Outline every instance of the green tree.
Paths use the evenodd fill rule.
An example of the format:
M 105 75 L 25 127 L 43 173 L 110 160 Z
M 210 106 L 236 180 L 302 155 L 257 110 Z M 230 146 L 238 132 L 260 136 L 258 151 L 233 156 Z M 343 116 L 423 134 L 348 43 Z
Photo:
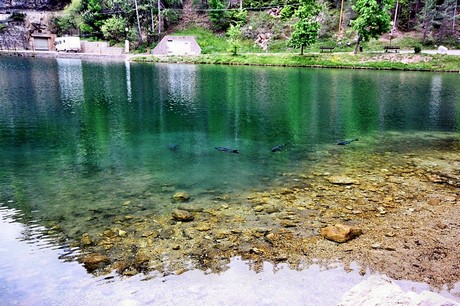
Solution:
M 72 0 L 70 4 L 66 6 L 62 13 L 58 14 L 53 20 L 54 26 L 55 26 L 54 30 L 58 36 L 69 35 L 79 35 L 79 30 L 81 22 L 82 24 L 80 13 L 82 9 L 82 5 L 80 0 Z
M 438 13 L 435 19 L 436 24 L 435 25 L 438 29 L 438 41 L 443 42 L 445 36 L 450 33 L 453 36 L 455 36 L 454 27 L 455 22 L 454 19 L 456 14 L 457 6 L 457 0 L 444 0 L 443 3 L 437 6 L 437 11 Z
M 125 32 L 125 21 L 123 18 L 119 17 L 113 17 L 104 21 L 104 23 L 101 27 L 102 35 L 103 33 L 104 38 L 112 42 L 119 42 L 123 40 L 124 40 Z
M 241 26 L 239 25 L 235 25 L 231 24 L 226 33 L 228 37 L 227 41 L 229 45 L 229 47 L 233 55 L 237 55 L 237 51 L 241 46 Z
M 102 13 L 102 0 L 85 0 L 81 2 L 83 7 L 82 18 L 83 22 L 80 26 L 80 29 L 84 32 L 90 33 L 93 35 L 100 37 L 101 35 L 100 28 L 104 21 L 104 16 Z
M 210 9 L 211 9 L 209 13 L 209 18 L 215 27 L 219 30 L 227 30 L 230 26 L 230 25 L 235 23 L 240 24 L 245 23 L 246 21 L 247 14 L 246 10 L 228 10 L 224 4 L 222 0 L 209 0 L 208 4 Z
M 304 47 L 316 42 L 320 28 L 320 24 L 317 20 L 317 16 L 320 11 L 320 6 L 313 0 L 303 0 L 298 8 L 294 13 L 294 16 L 298 18 L 298 22 L 294 24 L 294 30 L 289 40 L 289 46 L 296 48 L 300 48 L 300 54 L 303 55 Z
M 66 34 L 71 34 L 78 29 L 78 25 L 76 20 L 74 16 L 68 15 L 64 15 L 62 16 L 58 16 L 53 19 L 53 22 L 55 27 L 55 31 L 58 36 L 62 36 Z
M 436 12 L 435 8 L 436 4 L 436 0 L 426 0 L 423 8 L 421 11 L 420 22 L 421 20 L 421 26 L 420 26 L 423 30 L 423 41 L 426 42 L 428 38 L 430 31 L 431 31 L 434 18 Z
M 358 34 L 358 38 L 356 43 L 355 54 L 358 52 L 361 42 L 366 42 L 373 38 L 377 38 L 382 34 L 390 30 L 391 22 L 391 16 L 389 12 L 390 7 L 394 4 L 394 0 L 357 0 L 355 5 L 351 7 L 357 16 L 356 19 L 351 22 L 352 27 Z

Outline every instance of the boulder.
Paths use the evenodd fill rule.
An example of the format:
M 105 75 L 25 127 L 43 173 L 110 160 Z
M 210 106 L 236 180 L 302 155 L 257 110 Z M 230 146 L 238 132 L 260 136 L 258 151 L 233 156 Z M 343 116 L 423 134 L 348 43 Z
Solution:
M 186 222 L 194 220 L 194 216 L 189 212 L 184 210 L 175 209 L 172 214 L 173 218 L 178 221 L 181 221 Z
M 443 47 L 442 45 L 438 47 L 438 50 L 439 54 L 447 54 L 448 48 L 444 46 Z
M 342 224 L 336 224 L 334 225 L 329 225 L 324 228 L 321 229 L 320 233 L 324 238 L 335 242 L 342 243 L 350 240 L 362 234 L 362 230 L 361 229 Z
M 186 202 L 191 198 L 190 194 L 184 191 L 178 191 L 180 192 L 176 192 L 173 196 L 173 200 L 177 202 Z

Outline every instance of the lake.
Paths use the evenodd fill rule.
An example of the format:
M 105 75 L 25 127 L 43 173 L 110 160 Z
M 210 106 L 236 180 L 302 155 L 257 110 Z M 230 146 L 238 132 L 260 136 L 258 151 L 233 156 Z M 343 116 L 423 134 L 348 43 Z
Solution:
M 60 260 L 50 266 L 71 265 L 82 254 L 97 254 L 97 259 L 80 260 L 89 272 L 99 275 L 115 270 L 126 276 L 153 270 L 165 274 L 197 268 L 220 272 L 232 256 L 246 254 L 252 260 L 265 252 L 260 246 L 254 247 L 276 229 L 289 230 L 305 239 L 316 236 L 324 220 L 312 220 L 310 225 L 302 224 L 276 201 L 302 189 L 310 193 L 329 192 L 316 182 L 336 172 L 362 178 L 367 169 L 392 169 L 379 159 L 391 155 L 397 166 L 399 157 L 443 151 L 455 154 L 459 152 L 460 118 L 460 75 L 448 74 L 384 71 L 179 65 L 87 61 L 74 59 L 0 58 L 0 207 L 8 224 L 25 228 L 19 238 L 45 244 L 44 248 L 57 248 Z M 290 200 L 297 208 L 303 205 L 304 217 L 323 212 L 319 205 L 295 198 Z M 177 207 L 196 215 L 192 223 L 171 219 L 171 214 Z M 7 271 L 6 278 L 16 278 L 20 270 L 8 259 L 3 259 L 0 266 Z M 291 255 L 278 252 L 275 259 L 299 266 L 301 254 Z M 218 243 L 218 260 L 205 251 L 209 243 Z M 356 222 L 354 218 L 338 214 L 337 218 Z M 223 225 L 234 224 L 228 230 Z M 337 144 L 348 140 L 347 145 Z

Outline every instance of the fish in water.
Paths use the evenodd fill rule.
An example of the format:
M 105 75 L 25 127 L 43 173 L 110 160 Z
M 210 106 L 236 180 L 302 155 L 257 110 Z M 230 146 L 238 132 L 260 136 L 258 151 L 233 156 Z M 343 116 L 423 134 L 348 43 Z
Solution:
M 278 145 L 272 148 L 271 151 L 274 152 L 278 152 L 284 150 L 286 146 L 286 144 L 280 144 L 282 145 Z
M 176 151 L 178 149 L 178 145 L 174 143 L 172 143 L 168 145 L 168 149 L 172 151 Z
M 227 153 L 234 153 L 238 154 L 239 153 L 238 150 L 228 148 L 224 147 L 215 147 L 216 150 Z
M 336 144 L 339 145 L 347 145 L 355 141 L 359 141 L 358 140 L 356 137 L 355 139 L 343 140 L 340 141 Z

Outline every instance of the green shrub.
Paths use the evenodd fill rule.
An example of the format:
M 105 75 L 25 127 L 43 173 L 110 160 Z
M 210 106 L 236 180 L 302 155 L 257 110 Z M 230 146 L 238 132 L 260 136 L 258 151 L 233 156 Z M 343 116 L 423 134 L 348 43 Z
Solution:
M 104 21 L 103 25 L 101 26 L 101 30 L 105 39 L 109 40 L 112 44 L 124 40 L 126 34 L 125 31 L 125 21 L 123 18 L 119 17 L 112 17 Z
M 23 22 L 25 20 L 26 14 L 24 13 L 17 12 L 13 12 L 10 17 L 10 20 L 15 21 Z
M 238 50 L 241 46 L 241 27 L 238 25 L 233 25 L 232 23 L 228 29 L 226 34 L 228 38 L 227 41 L 229 45 L 229 50 L 233 55 L 237 55 Z
M 415 45 L 414 48 L 414 53 L 419 54 L 420 53 L 422 49 L 420 45 Z
M 62 16 L 58 16 L 53 19 L 53 21 L 55 28 L 56 33 L 58 36 L 62 36 L 66 34 L 70 34 L 78 29 L 78 26 L 76 22 L 76 18 L 74 16 L 68 15 L 64 15 Z
M 295 7 L 290 5 L 286 6 L 285 5 L 281 11 L 281 19 L 284 21 L 289 19 L 293 16 L 295 11 Z

